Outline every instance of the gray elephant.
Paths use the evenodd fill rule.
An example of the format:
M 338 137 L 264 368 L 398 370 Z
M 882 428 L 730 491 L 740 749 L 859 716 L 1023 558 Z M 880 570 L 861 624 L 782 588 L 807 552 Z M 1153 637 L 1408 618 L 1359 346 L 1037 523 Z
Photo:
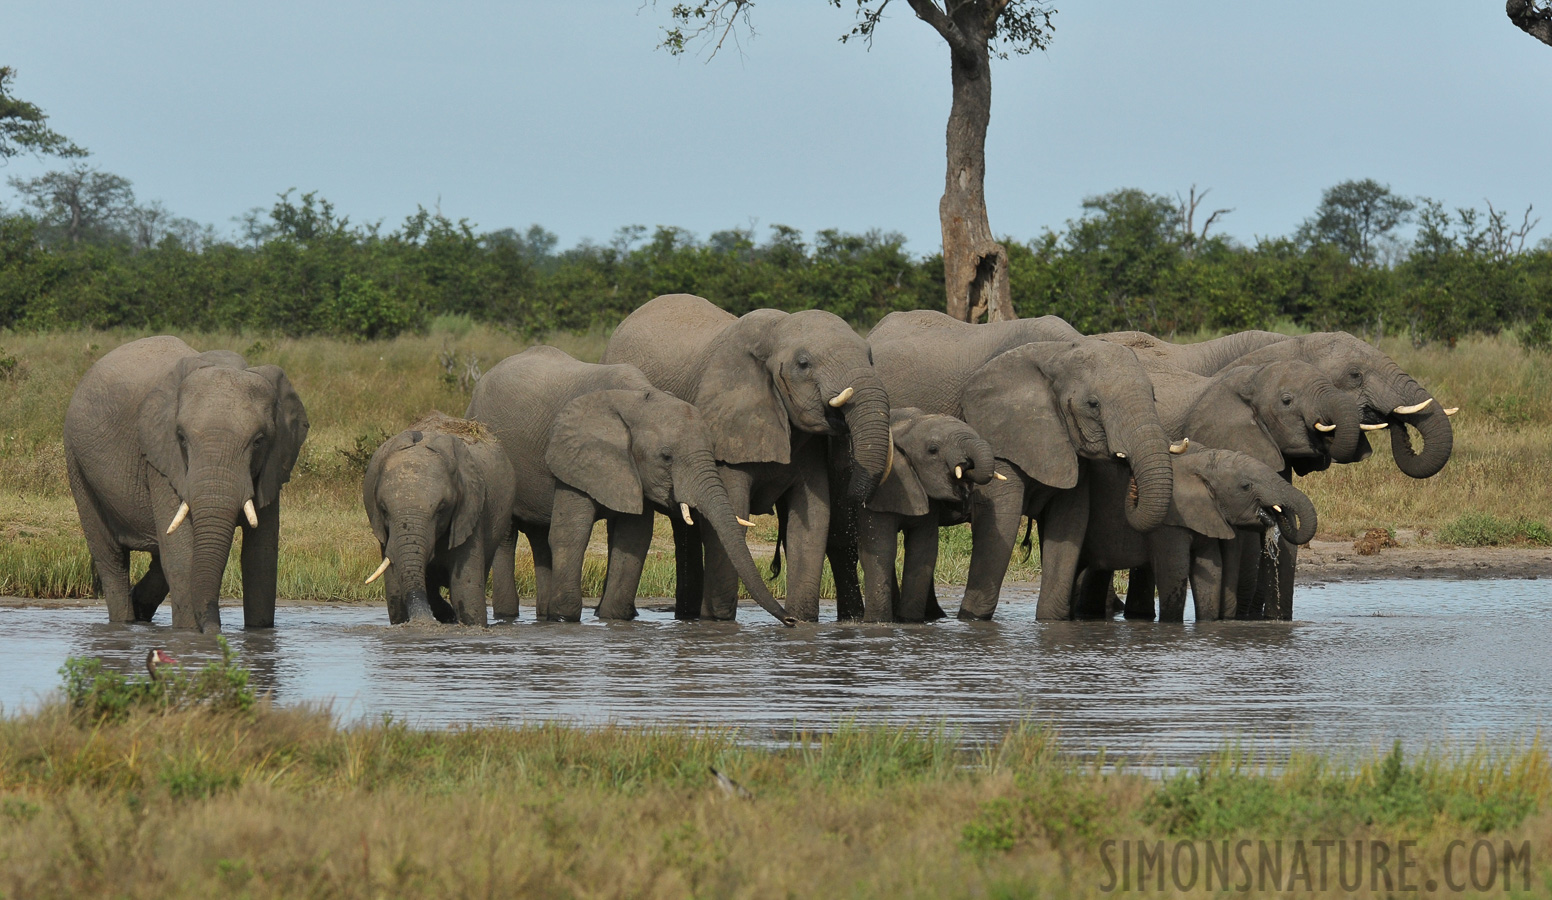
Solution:
M 653 509 L 662 509 L 679 520 L 709 525 L 708 538 L 725 554 L 755 601 L 785 624 L 794 623 L 784 607 L 772 597 L 749 554 L 741 525 L 713 459 L 709 429 L 699 410 L 652 386 L 634 366 L 583 363 L 552 347 L 536 347 L 499 362 L 477 382 L 466 416 L 493 430 L 518 477 L 511 511 L 516 530 L 528 537 L 533 553 L 538 593 L 536 608 L 539 619 L 579 621 L 583 560 L 594 522 L 603 517 L 608 523 L 608 567 L 599 618 L 631 619 L 636 615 L 635 596 L 651 540 Z M 514 531 L 500 548 L 493 587 L 493 605 L 497 616 L 517 617 L 519 603 L 512 576 L 517 535 Z
M 385 595 L 391 624 L 423 619 L 482 626 L 487 625 L 486 582 L 496 551 L 510 531 L 516 475 L 499 443 L 489 431 L 476 423 L 434 412 L 383 443 L 372 456 L 363 479 L 363 502 L 382 553 L 382 563 L 367 583 L 385 574 Z
M 1193 447 L 1172 459 L 1174 470 L 1172 502 L 1162 526 L 1144 535 L 1131 528 L 1122 514 L 1131 478 L 1123 465 L 1108 461 L 1091 464 L 1091 510 L 1080 563 L 1083 570 L 1076 604 L 1084 613 L 1103 616 L 1114 569 L 1149 570 L 1158 587 L 1161 621 L 1182 621 L 1188 582 L 1198 622 L 1236 616 L 1233 597 L 1224 590 L 1233 575 L 1221 554 L 1224 543 L 1235 537 L 1235 528 L 1275 526 L 1297 544 L 1312 539 L 1318 523 L 1315 507 L 1308 497 L 1259 460 L 1243 452 Z M 1145 616 L 1129 591 L 1127 618 L 1152 618 L 1152 593 L 1149 589 Z
M 940 527 L 968 521 L 972 486 L 986 484 L 997 474 L 992 448 L 971 428 L 959 419 L 908 408 L 893 410 L 891 418 L 896 451 L 893 467 L 872 497 L 857 511 L 856 545 L 863 575 L 864 621 L 920 622 L 927 618 L 929 607 L 936 608 L 933 592 Z M 902 531 L 904 536 L 902 577 L 896 580 L 896 551 Z
M 828 435 L 846 435 L 852 467 L 849 496 L 866 500 L 889 470 L 893 444 L 889 436 L 889 399 L 871 361 L 867 343 L 842 319 L 820 309 L 791 313 L 761 309 L 738 318 L 693 295 L 659 296 L 640 307 L 617 327 L 607 347 L 605 361 L 636 365 L 653 385 L 697 406 L 703 416 L 735 513 L 769 512 L 780 498 L 788 510 L 788 609 L 800 619 L 817 620 L 820 584 L 831 509 L 826 459 Z M 700 536 L 693 526 L 674 520 L 677 570 L 676 617 L 730 619 L 735 615 L 735 569 L 717 541 L 706 539 L 703 562 Z
M 1150 380 L 1134 354 L 1123 346 L 1082 337 L 1056 317 L 970 325 L 936 312 L 914 311 L 887 315 L 868 337 L 876 366 L 894 403 L 963 419 L 991 445 L 998 459 L 1011 463 L 1008 481 L 994 480 L 975 490 L 972 557 L 960 618 L 983 619 L 993 616 L 1023 516 L 1041 517 L 1042 578 L 1036 617 L 1049 620 L 1071 617 L 1071 592 L 1087 522 L 1089 494 L 1083 478 L 1087 461 L 1124 457 L 1137 485 L 1135 500 L 1126 503 L 1125 516 L 1134 529 L 1145 533 L 1161 525 L 1170 503 L 1172 470 L 1169 460 L 1171 445 L 1157 414 Z
M 147 621 L 170 593 L 175 627 L 217 630 L 220 624 L 218 597 L 235 527 L 245 528 L 241 557 L 245 627 L 272 627 L 274 619 L 281 487 L 289 478 L 309 426 L 304 406 L 282 370 L 272 365 L 250 367 L 240 355 L 227 351 L 196 352 L 177 337 L 159 336 L 127 343 L 104 356 L 84 375 L 65 413 L 64 438 L 67 474 L 112 622 Z M 150 552 L 150 571 L 131 589 L 129 583 L 129 551 Z

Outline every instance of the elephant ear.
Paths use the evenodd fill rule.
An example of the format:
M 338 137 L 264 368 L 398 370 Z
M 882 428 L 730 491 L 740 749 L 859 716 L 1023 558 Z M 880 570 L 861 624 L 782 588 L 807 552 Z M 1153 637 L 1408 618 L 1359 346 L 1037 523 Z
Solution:
M 254 503 L 258 507 L 264 507 L 276 501 L 283 484 L 287 482 L 310 427 L 305 407 L 288 379 L 277 365 L 261 365 L 247 370 L 270 381 L 274 390 L 274 411 L 275 431 L 263 466 L 256 479 Z
M 643 510 L 643 488 L 632 451 L 632 435 L 616 404 L 620 394 L 640 395 L 635 391 L 597 391 L 574 399 L 563 406 L 557 415 L 546 451 L 546 462 L 557 479 L 582 491 L 607 508 L 627 514 L 640 514 Z
M 926 515 L 930 509 L 928 496 L 908 457 L 897 451 L 891 470 L 864 505 L 867 510 L 909 517 Z
M 386 461 L 390 455 L 403 447 L 403 435 L 386 440 L 374 453 L 370 460 L 363 478 L 362 493 L 363 504 L 367 513 L 372 530 L 380 545 L 386 545 L 388 538 L 387 526 L 382 517 L 382 513 L 377 500 L 379 487 Z
M 140 447 L 145 458 L 150 465 L 168 479 L 177 495 L 185 499 L 186 461 L 177 436 L 177 417 L 182 384 L 185 378 L 194 371 L 210 364 L 195 354 L 179 359 L 158 381 L 142 402 L 138 419 Z
M 1211 538 L 1228 539 L 1235 537 L 1235 532 L 1220 512 L 1216 499 L 1198 464 L 1177 461 L 1173 489 L 1172 503 L 1164 519 L 1164 524 L 1182 527 Z
M 790 463 L 791 429 L 790 419 L 773 377 L 765 365 L 762 336 L 776 324 L 767 320 L 774 311 L 756 311 L 737 320 L 714 339 L 702 363 L 696 396 L 690 399 L 706 420 L 715 460 L 729 464 L 769 462 Z
M 1038 482 L 1063 490 L 1077 485 L 1078 459 L 1066 420 L 1061 413 L 1048 369 L 1060 363 L 1048 341 L 1027 344 L 1000 354 L 972 374 L 962 396 L 963 419 L 990 445 L 996 456 L 1010 461 Z
M 1259 417 L 1252 402 L 1249 379 L 1218 378 L 1193 405 L 1185 420 L 1185 433 L 1181 435 L 1200 447 L 1239 451 L 1252 457 L 1274 471 L 1282 471 L 1286 466 L 1281 450 Z
M 475 463 L 473 454 L 461 438 L 450 435 L 438 435 L 433 446 L 440 452 L 444 452 L 451 456 L 451 474 L 458 487 L 459 500 L 449 523 L 448 549 L 455 548 L 469 540 L 479 523 L 486 504 L 488 489 L 483 474 Z

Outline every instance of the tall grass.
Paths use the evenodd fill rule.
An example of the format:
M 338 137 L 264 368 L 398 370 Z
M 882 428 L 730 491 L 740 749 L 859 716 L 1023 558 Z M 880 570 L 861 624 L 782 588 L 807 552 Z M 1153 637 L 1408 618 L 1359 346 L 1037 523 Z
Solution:
M 366 457 L 382 438 L 407 426 L 432 408 L 461 414 L 468 402 L 457 376 L 473 358 L 482 370 L 529 345 L 510 334 L 460 318 L 443 318 L 426 334 L 373 342 L 228 334 L 184 335 L 195 349 L 232 348 L 252 361 L 282 365 L 308 406 L 312 428 L 283 501 L 280 592 L 292 599 L 358 601 L 381 599 L 380 588 L 360 584 L 377 563 L 377 551 L 359 501 L 359 481 Z M 1457 405 L 1454 456 L 1441 474 L 1422 482 L 1407 478 L 1392 463 L 1387 439 L 1376 440 L 1374 457 L 1362 464 L 1335 467 L 1299 480 L 1318 506 L 1323 534 L 1354 535 L 1373 527 L 1420 529 L 1444 541 L 1473 533 L 1463 526 L 1445 530 L 1465 513 L 1510 522 L 1524 535 L 1541 534 L 1552 489 L 1552 371 L 1543 355 L 1525 351 L 1508 337 L 1464 340 L 1453 350 L 1386 340 L 1381 347 L 1449 405 Z M 92 594 L 92 571 L 64 475 L 61 435 L 64 411 L 76 383 L 96 358 L 143 333 L 0 334 L 0 346 L 18 361 L 17 372 L 0 384 L 7 401 L 0 404 L 0 593 L 39 597 L 86 597 Z M 660 519 L 640 592 L 650 597 L 673 594 L 672 544 L 666 522 Z M 945 529 L 937 574 L 941 583 L 963 583 L 969 560 L 968 527 Z M 581 359 L 598 359 L 608 337 L 598 332 L 547 339 Z M 598 533 L 586 565 L 584 591 L 596 596 L 603 578 L 602 533 Z M 766 516 L 749 535 L 758 557 L 766 554 L 776 538 L 774 520 Z M 517 579 L 525 596 L 532 596 L 532 562 L 521 552 Z M 1016 560 L 1010 579 L 1029 580 L 1038 574 L 1038 559 Z M 239 596 L 240 580 L 233 565 L 222 592 Z M 824 596 L 833 596 L 832 580 L 826 571 Z M 784 593 L 784 576 L 774 583 Z

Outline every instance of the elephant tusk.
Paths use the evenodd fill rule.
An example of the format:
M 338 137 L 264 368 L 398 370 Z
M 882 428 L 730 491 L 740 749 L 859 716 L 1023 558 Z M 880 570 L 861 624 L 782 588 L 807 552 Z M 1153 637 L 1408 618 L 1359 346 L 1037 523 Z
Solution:
M 1314 428 L 1318 431 L 1325 433 L 1335 432 L 1337 426 L 1333 424 L 1328 425 L 1318 421 L 1314 424 Z
M 853 387 L 848 386 L 828 402 L 828 405 L 834 408 L 839 408 L 845 405 L 850 400 L 854 393 Z
M 190 508 L 187 502 L 182 502 L 179 507 L 165 533 L 169 535 L 173 533 L 185 520 L 190 510 Z
M 1460 408 L 1456 407 L 1454 408 L 1448 408 L 1442 409 L 1446 416 L 1452 416 L 1459 412 Z
M 961 466 L 956 465 L 954 471 L 954 477 L 957 479 L 963 479 L 963 470 Z
M 686 525 L 693 525 L 695 524 L 690 512 L 690 508 L 688 504 L 682 501 L 679 505 L 682 518 Z
M 385 556 L 382 560 L 378 568 L 365 580 L 364 584 L 370 584 L 377 580 L 389 567 L 391 562 L 390 558 Z
M 1127 458 L 1126 453 L 1122 452 L 1115 452 L 1115 458 L 1123 460 Z
M 754 527 L 755 523 L 740 517 L 735 516 L 735 520 L 742 526 L 747 527 Z
M 1009 479 L 1007 477 L 999 472 L 994 471 L 993 474 L 995 478 L 1001 481 L 1006 481 Z
M 1273 510 L 1278 513 L 1282 513 L 1283 511 L 1282 507 L 1275 503 L 1272 507 Z
M 1190 438 L 1182 438 L 1179 442 L 1171 443 L 1169 448 L 1169 452 L 1176 455 L 1184 453 L 1187 449 L 1190 443 Z
M 1419 403 L 1411 406 L 1398 406 L 1392 411 L 1398 415 L 1409 415 L 1417 413 L 1428 407 L 1434 400 L 1430 397 Z
M 1360 427 L 1363 431 L 1374 431 L 1383 430 L 1389 427 L 1389 423 L 1381 423 L 1377 424 L 1361 424 Z
M 250 527 L 257 528 L 259 524 L 255 508 L 251 498 L 244 502 L 243 511 Z

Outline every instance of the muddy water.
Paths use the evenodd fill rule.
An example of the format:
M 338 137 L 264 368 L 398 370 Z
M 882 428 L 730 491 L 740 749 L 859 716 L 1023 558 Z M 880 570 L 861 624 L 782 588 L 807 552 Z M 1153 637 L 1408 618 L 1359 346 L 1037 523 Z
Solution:
M 384 609 L 373 607 L 291 607 L 278 610 L 276 630 L 247 633 L 228 625 L 228 636 L 254 674 L 254 683 L 284 705 L 327 700 L 345 718 L 391 714 L 419 725 L 560 718 L 585 723 L 717 723 L 739 725 L 753 741 L 782 740 L 795 729 L 828 730 L 841 721 L 946 722 L 970 741 L 992 737 L 1024 716 L 1056 726 L 1069 750 L 1164 764 L 1187 762 L 1233 738 L 1275 758 L 1294 745 L 1366 751 L 1400 737 L 1409 745 L 1529 736 L 1552 721 L 1552 585 L 1533 581 L 1374 581 L 1299 589 L 1296 623 L 1035 623 L 1029 596 L 1007 597 L 994 622 L 891 627 L 824 624 L 784 630 L 753 610 L 741 611 L 745 624 L 676 623 L 669 613 L 645 611 L 635 623 L 536 624 L 530 619 L 485 630 L 387 627 Z M 163 646 L 189 663 L 211 657 L 214 638 L 171 631 L 165 608 L 152 626 L 110 626 L 102 609 L 0 609 L 0 705 L 10 713 L 34 704 L 58 685 L 57 669 L 67 656 L 98 656 L 125 670 L 138 669 L 149 647 Z

